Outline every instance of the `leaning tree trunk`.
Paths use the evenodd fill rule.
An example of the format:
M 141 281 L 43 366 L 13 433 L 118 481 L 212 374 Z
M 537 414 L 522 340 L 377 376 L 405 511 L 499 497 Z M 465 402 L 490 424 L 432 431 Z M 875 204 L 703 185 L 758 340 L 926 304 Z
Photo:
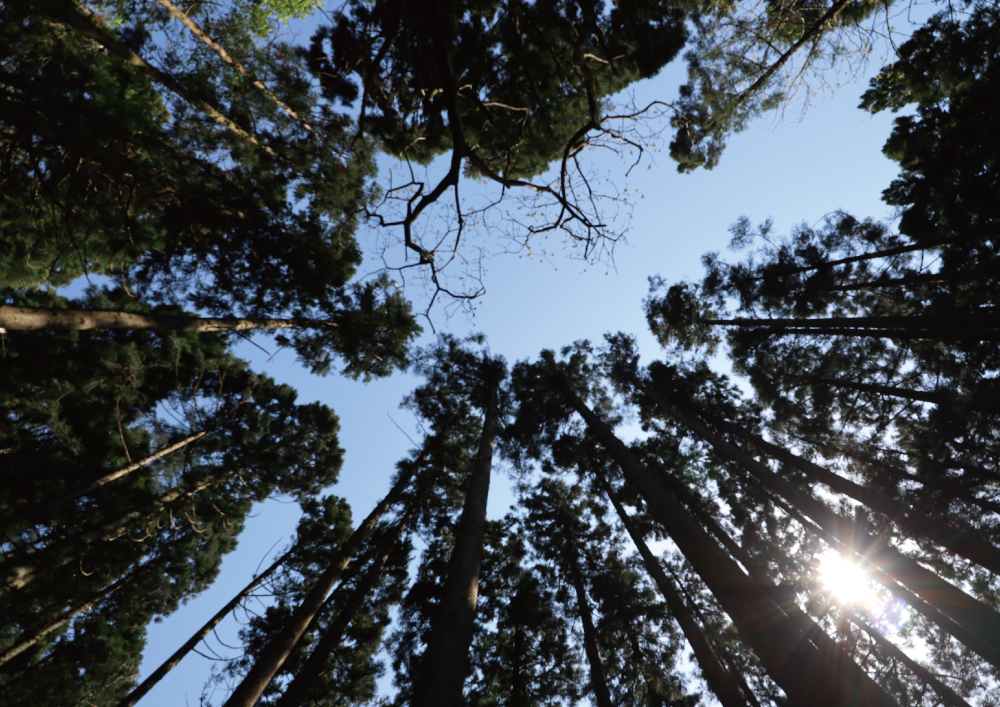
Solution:
M 5 530 L 15 524 L 30 520 L 63 504 L 91 493 L 102 486 L 116 480 L 196 441 L 205 436 L 207 432 L 203 431 L 190 436 L 151 455 L 139 461 L 105 475 L 93 481 L 32 507 L 0 519 L 0 531 Z
M 590 670 L 590 680 L 597 707 L 612 707 L 612 701 L 600 649 L 600 645 L 596 632 L 593 620 L 593 614 L 587 594 L 577 556 L 575 550 L 571 547 L 565 551 L 569 565 L 570 580 L 576 594 L 578 614 L 582 623 L 584 638 L 584 648 Z
M 705 320 L 707 325 L 766 330 L 775 333 L 884 338 L 904 340 L 979 341 L 1000 341 L 1000 315 L 990 312 L 972 314 L 962 311 L 955 311 L 947 314 L 852 317 L 782 318 L 757 319 L 753 318 L 715 319 Z
M 140 509 L 128 512 L 95 528 L 78 533 L 40 551 L 31 554 L 22 560 L 12 560 L 0 576 L 0 597 L 12 590 L 19 590 L 41 575 L 55 570 L 81 557 L 95 543 L 110 541 L 120 536 L 125 526 L 131 523 L 152 517 L 179 501 L 193 496 L 212 485 L 215 480 L 201 482 L 190 488 L 175 487 Z
M 840 607 L 850 621 L 854 623 L 863 630 L 874 640 L 876 644 L 892 658 L 902 663 L 922 681 L 936 691 L 943 702 L 950 707 L 972 707 L 953 690 L 935 676 L 926 668 L 920 665 L 874 628 L 861 619 L 854 611 L 847 607 Z
M 799 628 L 795 619 L 786 615 L 776 603 L 710 538 L 705 530 L 653 474 L 640 464 L 613 432 L 567 385 L 562 389 L 569 403 L 583 418 L 589 430 L 608 451 L 622 469 L 627 482 L 645 499 L 653 516 L 663 527 L 733 620 L 739 634 L 754 650 L 770 675 L 789 697 L 793 704 L 814 707 L 855 706 L 896 706 L 896 702 L 866 675 L 855 673 L 855 680 L 846 680 L 823 653 L 813 645 Z
M 473 636 L 486 517 L 486 511 L 498 414 L 498 381 L 494 381 L 485 413 L 479 448 L 471 471 L 463 511 L 455 532 L 455 544 L 448 562 L 447 577 L 440 602 L 433 618 L 427 645 L 421 661 L 413 692 L 412 707 L 458 707 L 463 704 L 463 688 L 470 644 Z
M 225 707 L 251 707 L 255 705 L 277 672 L 287 659 L 319 612 L 326 599 L 364 541 L 370 534 L 381 517 L 399 498 L 410 481 L 417 468 L 415 463 L 399 479 L 387 495 L 371 512 L 342 546 L 337 557 L 307 593 L 284 627 L 262 650 L 253 666 L 225 703 Z
M 297 548 L 292 548 L 280 557 L 238 593 L 194 634 L 184 644 L 120 702 L 117 707 L 132 707 L 180 662 L 206 636 L 257 587 L 288 560 L 294 553 Z
M 996 574 L 1000 574 L 1000 549 L 972 533 L 956 528 L 941 520 L 937 520 L 886 495 L 851 481 L 764 439 L 737 425 L 700 411 L 700 415 L 713 425 L 753 444 L 770 456 L 799 470 L 812 480 L 825 485 L 834 491 L 855 499 L 876 513 L 886 517 L 912 536 L 936 543 L 956 554 L 975 563 Z M 658 401 L 658 396 L 650 392 L 651 397 Z
M 632 520 L 628 515 L 608 482 L 599 475 L 603 487 L 630 537 L 637 548 L 648 572 L 657 584 L 671 614 L 679 624 L 692 650 L 708 686 L 724 707 L 747 707 L 747 702 L 733 678 L 714 651 L 706 636 L 695 620 L 673 582 L 667 576 L 659 562 L 650 550 Z
M 345 604 L 339 608 L 336 616 L 327 628 L 305 662 L 285 689 L 280 699 L 276 702 L 275 707 L 298 707 L 305 703 L 324 670 L 330 656 L 340 643 L 344 632 L 380 577 L 389 558 L 398 545 L 415 510 L 415 505 L 397 525 L 395 533 L 389 538 L 383 551 L 358 582 Z
M 786 500 L 833 537 L 848 539 L 851 551 L 867 563 L 880 567 L 888 574 L 971 632 L 980 635 L 985 642 L 1000 645 L 1000 616 L 989 607 L 885 543 L 874 538 L 855 523 L 841 516 L 810 494 L 778 476 L 744 450 L 730 443 L 701 423 L 693 419 L 660 400 L 656 403 L 662 411 L 709 443 L 722 458 L 736 464 L 776 495 Z
M 891 593 L 897 596 L 911 608 L 977 653 L 983 658 L 994 665 L 1000 668 L 1000 645 L 990 642 L 977 633 L 960 624 L 940 611 L 933 605 L 923 600 L 879 567 L 862 558 L 860 562 L 861 568 Z M 824 541 L 842 554 L 849 554 L 853 550 L 839 538 L 829 533 L 805 517 L 795 508 L 784 502 L 781 498 L 772 495 L 772 500 L 807 530 Z
M 951 396 L 948 392 L 940 391 L 930 391 L 860 382 L 839 378 L 825 378 L 820 377 L 807 379 L 809 383 L 825 384 L 833 387 L 899 398 L 915 402 L 925 402 L 940 405 L 948 401 Z
M 214 332 L 298 328 L 336 328 L 336 323 L 305 319 L 235 318 L 236 317 L 214 318 L 103 310 L 75 310 L 48 308 L 33 308 L 8 305 L 0 305 L 0 330 L 15 331 L 39 330 L 142 329 L 163 331 Z

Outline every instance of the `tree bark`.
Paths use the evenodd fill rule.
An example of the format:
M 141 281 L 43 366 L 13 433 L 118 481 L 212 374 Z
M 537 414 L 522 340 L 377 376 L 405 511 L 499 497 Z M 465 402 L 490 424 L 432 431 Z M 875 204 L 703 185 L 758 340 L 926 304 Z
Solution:
M 612 430 L 565 384 L 562 389 L 568 402 L 584 419 L 589 430 L 609 452 L 622 469 L 627 482 L 642 495 L 654 517 L 665 529 L 732 619 L 741 637 L 752 647 L 773 679 L 786 693 L 793 704 L 813 707 L 897 705 L 875 682 L 861 672 L 853 674 L 855 679 L 845 679 L 781 609 L 707 534 L 705 530 L 652 473 L 639 463 Z
M 412 701 L 413 707 L 460 707 L 463 703 L 463 689 L 469 649 L 474 630 L 487 503 L 498 414 L 498 397 L 499 381 L 493 381 L 489 401 L 486 407 L 479 448 L 471 471 L 463 511 L 455 532 L 455 545 L 449 558 L 447 575 L 440 602 L 434 616 L 426 649 L 420 661 L 420 671 L 416 678 Z
M 211 318 L 104 310 L 72 310 L 49 308 L 33 308 L 8 305 L 0 305 L 0 330 L 15 331 L 43 330 L 138 329 L 165 331 L 216 332 L 297 328 L 334 328 L 337 323 L 306 319 L 227 318 Z
M 285 553 L 260 574 L 256 577 L 211 618 L 176 651 L 122 700 L 118 703 L 118 707 L 132 707 L 144 696 L 190 652 L 195 648 L 202 639 L 206 636 L 258 586 L 289 559 L 294 554 L 295 548 Z
M 680 626 L 693 652 L 708 686 L 724 707 L 747 707 L 747 703 L 729 672 L 715 653 L 704 633 L 698 625 L 672 581 L 667 576 L 656 557 L 651 552 L 606 479 L 599 475 L 599 479 L 628 533 L 638 550 L 646 568 L 660 590 L 672 615 Z
M 397 501 L 417 469 L 415 464 L 407 473 L 403 474 L 383 500 L 376 506 L 341 548 L 338 557 L 309 590 L 285 626 L 262 651 L 251 669 L 226 702 L 224 707 L 251 707 L 255 705 L 277 672 L 291 653 L 318 613 L 326 598 L 345 570 L 364 541 L 370 534 L 385 511 Z
M 47 511 L 88 494 L 100 487 L 143 467 L 205 436 L 207 432 L 203 431 L 186 438 L 143 459 L 70 491 L 60 495 L 55 498 L 27 509 L 12 514 L 0 520 L 0 531 L 4 530 L 15 524 L 29 520 Z
M 338 611 L 336 616 L 327 628 L 305 662 L 285 689 L 284 693 L 274 707 L 298 707 L 306 702 L 310 693 L 323 672 L 329 657 L 340 643 L 344 632 L 376 583 L 381 576 L 386 563 L 402 537 L 413 513 L 412 508 L 405 518 L 398 523 L 396 530 L 382 553 L 375 561 L 360 580 L 347 601 Z

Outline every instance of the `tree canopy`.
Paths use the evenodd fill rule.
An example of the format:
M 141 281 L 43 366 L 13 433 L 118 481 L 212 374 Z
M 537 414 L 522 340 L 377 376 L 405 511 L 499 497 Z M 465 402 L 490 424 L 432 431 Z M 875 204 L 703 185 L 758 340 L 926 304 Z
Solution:
M 447 259 L 460 259 L 472 220 L 461 199 L 471 183 L 500 191 L 490 210 L 518 191 L 536 201 L 515 240 L 562 228 L 592 256 L 616 238 L 581 154 L 589 146 L 646 148 L 658 112 L 671 116 L 671 154 L 683 172 L 718 162 L 727 136 L 782 102 L 797 79 L 839 62 L 884 4 L 852 0 L 814 6 L 650 0 L 355 2 L 323 15 L 307 45 L 266 42 L 271 23 L 310 13 L 310 0 L 243 0 L 228 5 L 34 0 L 1 6 L 0 215 L 0 694 L 3 704 L 136 705 L 235 610 L 246 619 L 202 694 L 203 705 L 352 705 L 728 707 L 982 707 L 1000 702 L 1000 517 L 996 194 L 998 9 L 983 1 L 942 9 L 912 34 L 862 97 L 866 111 L 901 111 L 884 151 L 901 169 L 882 196 L 899 223 L 835 212 L 780 236 L 772 222 L 733 224 L 732 255 L 707 253 L 699 282 L 652 278 L 644 310 L 659 352 L 641 351 L 634 332 L 609 332 L 603 342 L 579 341 L 509 365 L 489 337 L 449 335 L 411 351 L 419 327 L 399 280 L 413 266 L 433 282 L 432 296 L 472 297 L 441 279 Z M 313 371 L 369 380 L 408 367 L 421 382 L 402 402 L 420 429 L 373 509 L 359 509 L 332 492 L 345 456 L 335 411 L 258 372 L 232 352 L 239 331 L 269 329 Z M 299 504 L 302 516 L 290 545 L 237 589 L 158 669 L 138 674 L 148 627 L 212 585 L 258 505 L 276 497 Z M 620 93 L 680 56 L 690 70 L 677 102 L 621 107 Z M 398 233 L 412 260 L 359 278 L 368 235 L 380 229 Z M 506 512 L 488 512 L 498 483 L 511 483 L 515 504 Z M 404 183 L 386 181 L 378 157 L 406 165 Z M 442 237 L 426 224 L 435 208 L 453 220 Z

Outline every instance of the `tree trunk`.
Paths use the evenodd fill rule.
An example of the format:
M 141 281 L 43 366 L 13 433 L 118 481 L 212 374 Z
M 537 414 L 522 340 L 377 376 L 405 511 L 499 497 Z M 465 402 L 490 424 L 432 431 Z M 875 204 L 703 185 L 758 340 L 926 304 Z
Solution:
M 938 405 L 945 403 L 951 397 L 949 393 L 941 391 L 924 391 L 906 388 L 851 381 L 844 379 L 814 378 L 808 382 L 826 384 L 833 387 L 842 388 L 895 397 L 917 402 L 926 402 Z
M 722 420 L 702 411 L 703 417 L 712 424 L 753 444 L 770 456 L 794 467 L 816 482 L 824 484 L 834 491 L 850 497 L 860 502 L 876 513 L 886 517 L 912 536 L 928 540 L 938 544 L 952 552 L 981 566 L 996 574 L 1000 574 L 1000 550 L 976 535 L 953 527 L 946 522 L 934 519 L 877 491 L 866 488 L 765 440 L 738 425 Z
M 213 332 L 299 328 L 335 328 L 336 323 L 305 319 L 223 318 L 211 318 L 104 310 L 74 310 L 47 308 L 33 308 L 8 305 L 0 305 L 0 330 L 15 331 L 41 330 L 140 329 L 164 331 Z
M 55 498 L 10 515 L 0 520 L 0 531 L 4 530 L 15 524 L 35 518 L 45 512 L 88 494 L 100 487 L 143 467 L 205 436 L 206 432 L 202 431 L 186 438 L 143 459 L 70 491 L 60 495 Z
M 980 655 L 995 666 L 1000 667 L 1000 645 L 993 643 L 957 622 L 937 609 L 933 604 L 924 601 L 877 566 L 862 558 L 859 564 L 865 572 L 916 611 Z M 837 537 L 830 534 L 804 517 L 794 508 L 779 498 L 773 497 L 774 501 L 805 528 L 843 554 L 850 554 L 851 548 Z
M 172 489 L 141 509 L 129 512 L 96 528 L 80 532 L 40 551 L 31 554 L 22 561 L 13 560 L 9 564 L 13 565 L 0 574 L 0 597 L 10 591 L 21 589 L 39 576 L 57 569 L 79 558 L 95 543 L 109 541 L 118 537 L 125 526 L 132 522 L 151 517 L 177 502 L 195 495 L 213 484 L 214 480 L 202 482 L 189 489 L 179 487 Z
M 606 424 L 567 386 L 562 389 L 568 402 L 584 419 L 590 431 L 608 451 L 623 470 L 627 482 L 637 490 L 646 501 L 649 509 L 720 602 L 733 621 L 741 637 L 752 647 L 773 679 L 786 693 L 793 704 L 813 707 L 854 706 L 896 706 L 895 702 L 867 675 L 855 673 L 856 680 L 845 679 L 807 638 L 797 626 L 725 552 L 710 538 L 702 527 L 653 474 L 640 464 Z
M 486 517 L 486 512 L 498 413 L 498 395 L 499 381 L 494 381 L 485 413 L 479 448 L 470 473 L 468 487 L 461 517 L 455 531 L 455 544 L 450 557 L 441 599 L 433 618 L 426 649 L 420 661 L 420 670 L 415 682 L 412 701 L 413 707 L 460 707 L 463 703 L 463 688 L 470 644 L 473 636 Z
M 778 272 L 768 273 L 768 278 L 782 277 L 812 270 L 818 270 L 868 260 L 890 257 L 916 251 L 937 249 L 959 241 L 955 240 L 934 244 L 912 244 L 859 255 L 826 262 L 815 265 L 794 267 Z M 764 277 L 754 278 L 758 281 L 765 279 Z
M 698 625 L 673 583 L 667 576 L 659 562 L 649 549 L 638 530 L 620 503 L 617 496 L 604 477 L 599 475 L 599 479 L 628 533 L 638 550 L 647 570 L 656 583 L 667 604 L 671 614 L 677 621 L 690 645 L 707 684 L 724 707 L 747 707 L 747 703 L 733 679 L 714 651 L 704 633 Z
M 66 625 L 75 617 L 84 612 L 113 593 L 133 578 L 135 573 L 133 572 L 112 584 L 85 602 L 69 610 L 59 617 L 50 621 L 32 635 L 21 640 L 15 645 L 0 654 L 0 666 L 22 653 L 47 636 Z
M 294 548 L 285 553 L 254 579 L 211 618 L 174 653 L 122 700 L 118 703 L 118 707 L 132 707 L 144 696 L 190 652 L 232 611 L 257 587 L 292 556 Z
M 360 580 L 347 601 L 338 611 L 336 616 L 324 632 L 321 638 L 274 707 L 298 707 L 306 702 L 310 693 L 323 672 L 329 657 L 340 643 L 344 632 L 358 610 L 380 577 L 387 561 L 397 546 L 415 509 L 411 508 L 406 517 L 397 524 L 397 528 L 381 555 L 375 561 Z
M 416 469 L 415 463 L 396 483 L 387 495 L 371 512 L 342 546 L 337 558 L 310 589 L 283 629 L 275 636 L 261 652 L 256 662 L 225 703 L 225 707 L 251 707 L 255 705 L 277 672 L 291 653 L 320 610 L 327 596 L 386 510 L 396 502 L 411 479 Z
M 590 670 L 590 680 L 597 707 L 612 707 L 612 701 L 601 656 L 599 643 L 593 621 L 591 608 L 588 599 L 577 557 L 575 551 L 572 547 L 568 547 L 565 552 L 570 569 L 569 574 L 577 599 L 578 612 L 583 628 L 584 638 L 583 643 Z
M 782 333 L 884 338 L 908 340 L 939 340 L 948 341 L 959 340 L 992 341 L 1000 340 L 1000 316 L 994 313 L 971 313 L 957 311 L 944 315 L 882 316 L 860 317 L 773 318 L 765 319 L 745 318 L 705 320 L 706 325 L 766 329 Z
M 953 690 L 937 678 L 927 669 L 917 663 L 875 629 L 859 618 L 855 612 L 846 606 L 840 608 L 849 619 L 863 630 L 892 658 L 902 663 L 922 681 L 938 693 L 944 703 L 950 707 L 972 707 Z
M 721 457 L 738 465 L 776 495 L 785 499 L 832 536 L 842 539 L 858 557 L 880 567 L 925 600 L 989 643 L 1000 645 L 1000 617 L 990 608 L 883 542 L 872 537 L 856 524 L 834 512 L 829 507 L 806 492 L 778 476 L 742 449 L 731 444 L 701 423 L 678 411 L 661 400 L 657 400 L 657 405 L 667 414 L 709 443 Z

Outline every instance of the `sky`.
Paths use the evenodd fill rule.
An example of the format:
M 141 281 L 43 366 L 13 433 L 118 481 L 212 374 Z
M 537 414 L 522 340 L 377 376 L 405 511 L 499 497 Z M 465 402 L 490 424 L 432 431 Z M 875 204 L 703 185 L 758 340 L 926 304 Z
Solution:
M 661 275 L 670 282 L 701 277 L 701 255 L 727 249 L 729 226 L 744 214 L 756 223 L 772 217 L 777 235 L 800 223 L 816 224 L 839 208 L 860 217 L 891 218 L 892 210 L 879 199 L 898 169 L 880 153 L 892 125 L 892 114 L 872 116 L 856 108 L 868 79 L 863 75 L 824 95 L 817 95 L 805 112 L 792 105 L 781 117 L 768 116 L 732 138 L 717 168 L 679 175 L 666 152 L 648 154 L 626 179 L 627 165 L 609 154 L 593 156 L 597 168 L 609 174 L 619 192 L 626 189 L 634 207 L 626 242 L 617 244 L 612 263 L 589 265 L 569 257 L 557 242 L 544 246 L 550 257 L 501 254 L 504 244 L 494 240 L 487 246 L 498 254 L 486 260 L 485 291 L 471 315 L 441 302 L 429 313 L 434 329 L 461 337 L 473 332 L 485 333 L 491 353 L 502 355 L 512 364 L 584 338 L 599 343 L 606 332 L 624 331 L 636 335 L 646 361 L 660 354 L 647 330 L 642 308 L 650 275 Z M 408 373 L 364 384 L 332 375 L 320 379 L 299 366 L 292 351 L 279 350 L 268 339 L 257 339 L 258 346 L 242 343 L 236 350 L 253 368 L 298 389 L 300 402 L 319 401 L 334 408 L 341 420 L 340 444 L 347 451 L 339 483 L 328 491 L 349 500 L 357 522 L 386 492 L 396 463 L 419 437 L 413 414 L 399 408 L 400 400 L 421 381 Z M 248 522 L 237 550 L 224 559 L 221 576 L 214 586 L 150 629 L 140 677 L 145 677 L 250 580 L 254 572 L 289 543 L 299 514 L 295 503 L 278 500 L 265 502 Z M 192 653 L 140 703 L 147 707 L 196 704 L 213 663 Z M 636 102 L 674 96 L 684 70 L 675 62 L 657 77 L 633 87 Z M 513 502 L 503 464 L 495 464 L 489 510 L 491 518 L 501 517 Z M 380 265 L 379 233 L 360 232 L 368 256 L 361 272 L 375 272 Z M 234 645 L 238 622 L 230 620 L 218 631 L 224 642 Z M 426 295 L 417 287 L 405 290 L 419 311 L 426 307 Z M 420 345 L 432 343 L 434 336 L 426 319 Z M 876 57 L 869 62 L 869 75 L 884 64 Z M 388 250 L 388 259 L 400 258 L 399 250 Z M 475 197 L 475 184 L 462 186 Z M 905 29 L 905 15 L 895 23 Z M 213 641 L 213 648 L 232 654 Z

